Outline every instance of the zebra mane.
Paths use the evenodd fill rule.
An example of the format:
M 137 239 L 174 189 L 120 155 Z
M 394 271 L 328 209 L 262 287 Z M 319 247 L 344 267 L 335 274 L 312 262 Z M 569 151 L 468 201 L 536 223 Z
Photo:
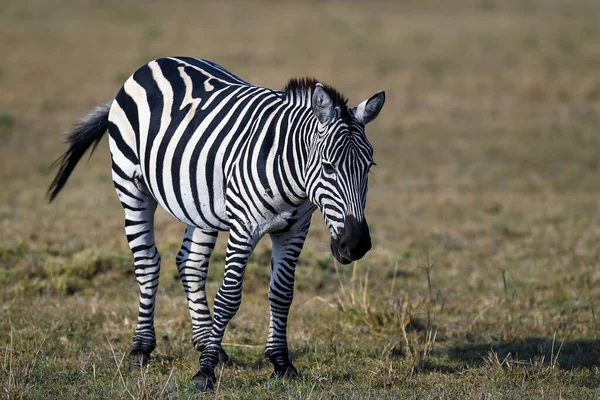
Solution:
M 300 98 L 301 99 L 306 99 L 309 105 L 312 92 L 315 86 L 320 81 L 315 78 L 309 77 L 301 77 L 299 78 L 292 78 L 288 81 L 283 90 L 287 98 L 292 100 Z M 343 114 L 348 109 L 347 105 L 348 99 L 340 92 L 331 86 L 321 83 L 326 91 L 332 98 L 334 107 L 339 107 Z

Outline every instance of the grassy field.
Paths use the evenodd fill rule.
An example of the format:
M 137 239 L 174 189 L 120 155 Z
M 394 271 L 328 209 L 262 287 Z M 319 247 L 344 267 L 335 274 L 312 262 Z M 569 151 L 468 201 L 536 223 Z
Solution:
M 475 0 L 380 2 L 160 2 L 0 0 L 0 321 L 0 394 L 9 398 L 195 398 L 194 386 L 187 381 L 197 370 L 198 355 L 190 343 L 191 323 L 174 262 L 185 227 L 162 212 L 157 213 L 157 238 L 163 261 L 156 319 L 158 346 L 147 372 L 128 372 L 127 359 L 137 315 L 137 286 L 123 228 L 123 215 L 112 185 L 107 141 L 103 142 L 88 164 L 82 163 L 57 201 L 49 206 L 43 196 L 51 179 L 47 166 L 65 150 L 62 134 L 92 108 L 113 98 L 126 78 L 140 65 L 158 56 L 187 55 L 212 59 L 255 84 L 279 88 L 292 76 L 313 75 L 347 93 L 353 105 L 383 88 L 388 101 L 379 119 L 368 128 L 378 164 L 371 178 L 367 213 L 375 245 L 366 258 L 351 266 L 336 266 L 328 249 L 328 233 L 318 213 L 297 270 L 296 292 L 289 325 L 290 348 L 302 378 L 294 381 L 270 380 L 271 366 L 262 355 L 268 327 L 269 240 L 260 245 L 248 266 L 242 306 L 225 335 L 225 346 L 233 362 L 219 369 L 220 385 L 208 398 L 483 398 L 600 398 L 600 20 L 600 2 L 593 0 Z M 223 274 L 225 233 L 211 261 L 208 291 L 213 298 Z

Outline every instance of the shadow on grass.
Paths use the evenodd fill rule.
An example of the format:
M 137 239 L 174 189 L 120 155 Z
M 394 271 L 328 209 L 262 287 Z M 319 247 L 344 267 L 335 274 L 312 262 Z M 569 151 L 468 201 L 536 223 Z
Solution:
M 595 367 L 600 366 L 600 340 L 574 340 L 561 342 L 557 340 L 554 344 L 551 338 L 537 338 L 533 337 L 519 341 L 489 344 L 463 345 L 451 348 L 448 353 L 451 358 L 472 367 L 479 366 L 484 363 L 484 357 L 488 356 L 492 349 L 501 361 L 510 355 L 511 359 L 526 362 L 531 362 L 542 359 L 548 363 L 557 358 L 558 367 L 562 369 L 572 369 L 582 367 Z

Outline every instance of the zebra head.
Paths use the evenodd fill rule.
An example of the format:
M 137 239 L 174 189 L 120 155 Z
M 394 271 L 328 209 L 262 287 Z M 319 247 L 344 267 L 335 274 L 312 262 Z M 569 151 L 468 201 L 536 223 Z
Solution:
M 365 133 L 365 125 L 374 120 L 378 115 L 385 102 L 385 92 L 381 91 L 353 108 L 347 107 L 345 98 L 333 89 L 317 83 L 312 94 L 312 111 L 317 120 L 316 127 L 317 131 L 308 160 L 308 176 L 306 189 L 310 201 L 320 209 L 331 234 L 331 252 L 337 260 L 344 265 L 363 257 L 371 248 L 371 240 L 368 226 L 364 213 L 367 197 L 368 174 L 370 169 L 375 163 L 373 159 L 373 149 Z

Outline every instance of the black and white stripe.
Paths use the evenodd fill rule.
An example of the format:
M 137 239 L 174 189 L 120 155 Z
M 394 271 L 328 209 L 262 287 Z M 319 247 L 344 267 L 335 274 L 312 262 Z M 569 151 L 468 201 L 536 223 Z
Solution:
M 372 247 L 364 214 L 367 192 L 368 171 L 373 164 L 373 149 L 365 135 L 364 126 L 377 116 L 385 101 L 384 93 L 380 92 L 353 109 L 339 92 L 312 79 L 292 79 L 282 91 L 254 86 L 207 60 L 178 57 L 158 59 L 142 67 L 129 78 L 112 102 L 97 109 L 82 121 L 69 136 L 70 148 L 58 161 L 60 169 L 48 192 L 51 200 L 57 195 L 80 158 L 90 146 L 96 145 L 108 128 L 109 132 L 113 182 L 125 212 L 125 230 L 134 259 L 136 277 L 140 288 L 140 306 L 132 353 L 136 363 L 145 364 L 156 344 L 153 321 L 160 266 L 160 256 L 154 242 L 153 217 L 157 204 L 188 226 L 176 261 L 186 294 L 193 325 L 192 343 L 202 352 L 199 373 L 193 378 L 205 389 L 214 384 L 214 369 L 219 359 L 226 357 L 220 345 L 227 325 L 241 304 L 242 286 L 247 260 L 260 238 L 268 232 L 273 243 L 271 280 L 269 298 L 271 314 L 266 353 L 273 363 L 276 376 L 297 373 L 289 358 L 286 335 L 288 315 L 293 296 L 295 267 L 309 228 L 312 213 L 319 207 L 331 232 L 331 248 L 335 258 L 344 264 L 360 258 Z M 208 307 L 205 290 L 209 259 L 220 231 L 229 231 L 224 279 L 214 301 L 214 320 Z

